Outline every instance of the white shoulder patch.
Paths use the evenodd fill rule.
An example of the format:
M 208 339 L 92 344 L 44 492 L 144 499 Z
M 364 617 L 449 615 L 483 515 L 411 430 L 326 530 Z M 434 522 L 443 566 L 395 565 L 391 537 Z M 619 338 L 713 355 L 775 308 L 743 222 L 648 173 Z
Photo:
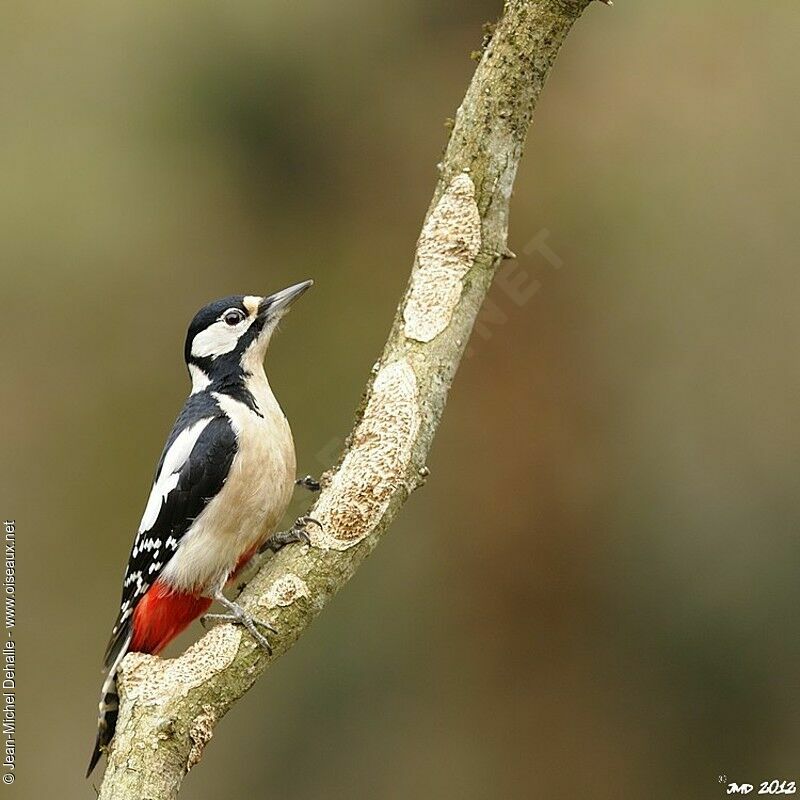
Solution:
M 153 485 L 139 528 L 139 533 L 151 529 L 157 520 L 162 505 L 167 496 L 177 485 L 180 471 L 187 460 L 198 439 L 213 417 L 206 417 L 194 423 L 179 434 L 165 455 L 162 467 Z

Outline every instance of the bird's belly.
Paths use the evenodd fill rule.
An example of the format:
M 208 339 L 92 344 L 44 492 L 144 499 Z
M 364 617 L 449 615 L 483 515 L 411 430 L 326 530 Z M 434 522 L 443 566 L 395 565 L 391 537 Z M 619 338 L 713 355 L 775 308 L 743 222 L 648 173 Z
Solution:
M 226 581 L 244 554 L 256 550 L 277 527 L 290 502 L 295 478 L 295 451 L 289 426 L 282 414 L 262 418 L 249 412 L 237 421 L 238 448 L 223 488 L 207 505 L 182 540 L 177 551 L 164 570 L 161 579 L 178 589 L 195 591 L 209 596 Z

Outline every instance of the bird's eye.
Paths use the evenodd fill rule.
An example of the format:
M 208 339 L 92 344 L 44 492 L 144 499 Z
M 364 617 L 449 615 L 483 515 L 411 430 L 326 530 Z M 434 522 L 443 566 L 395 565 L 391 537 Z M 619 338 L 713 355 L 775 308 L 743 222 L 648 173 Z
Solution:
M 244 314 L 241 310 L 237 309 L 228 309 L 223 316 L 225 323 L 231 326 L 235 326 L 244 319 Z

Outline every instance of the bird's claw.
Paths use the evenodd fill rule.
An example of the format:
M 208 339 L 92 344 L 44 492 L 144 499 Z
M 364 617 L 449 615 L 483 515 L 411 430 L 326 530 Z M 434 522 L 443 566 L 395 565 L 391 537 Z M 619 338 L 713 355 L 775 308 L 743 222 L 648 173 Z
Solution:
M 278 532 L 269 537 L 259 551 L 261 553 L 270 550 L 277 552 L 284 547 L 293 543 L 302 543 L 309 546 L 311 545 L 311 540 L 307 530 L 308 525 L 313 524 L 322 529 L 321 523 L 317 520 L 309 516 L 302 516 L 296 520 L 292 527 L 286 531 Z
M 268 654 L 272 654 L 272 647 L 267 638 L 257 629 L 260 627 L 271 633 L 276 634 L 277 630 L 270 623 L 252 616 L 236 603 L 228 601 L 224 604 L 230 609 L 229 613 L 215 614 L 206 614 L 201 619 L 201 623 L 205 629 L 207 621 L 226 622 L 241 625 L 245 628 L 255 640 Z
M 310 475 L 306 475 L 305 477 L 299 478 L 295 481 L 295 485 L 306 489 L 312 492 L 319 492 L 321 489 L 321 483 Z

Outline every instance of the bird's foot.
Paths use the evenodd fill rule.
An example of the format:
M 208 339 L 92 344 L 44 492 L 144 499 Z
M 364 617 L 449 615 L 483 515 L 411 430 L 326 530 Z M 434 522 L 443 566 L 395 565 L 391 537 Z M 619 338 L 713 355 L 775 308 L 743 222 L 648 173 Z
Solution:
M 277 552 L 284 547 L 289 544 L 301 542 L 307 545 L 311 544 L 307 528 L 312 523 L 321 529 L 322 525 L 316 520 L 308 516 L 304 516 L 297 519 L 293 525 L 289 530 L 276 533 L 269 537 L 259 550 L 259 554 L 270 550 Z
M 299 478 L 295 481 L 295 485 L 307 489 L 307 490 L 315 493 L 321 491 L 321 483 L 310 475 L 306 475 L 305 477 Z
M 271 633 L 277 633 L 276 629 L 268 622 L 254 617 L 246 611 L 237 603 L 229 600 L 220 591 L 214 598 L 228 609 L 228 613 L 216 614 L 206 614 L 200 619 L 205 628 L 207 621 L 224 622 L 242 625 L 256 641 L 268 654 L 272 654 L 272 647 L 266 636 L 259 631 L 260 627 Z

